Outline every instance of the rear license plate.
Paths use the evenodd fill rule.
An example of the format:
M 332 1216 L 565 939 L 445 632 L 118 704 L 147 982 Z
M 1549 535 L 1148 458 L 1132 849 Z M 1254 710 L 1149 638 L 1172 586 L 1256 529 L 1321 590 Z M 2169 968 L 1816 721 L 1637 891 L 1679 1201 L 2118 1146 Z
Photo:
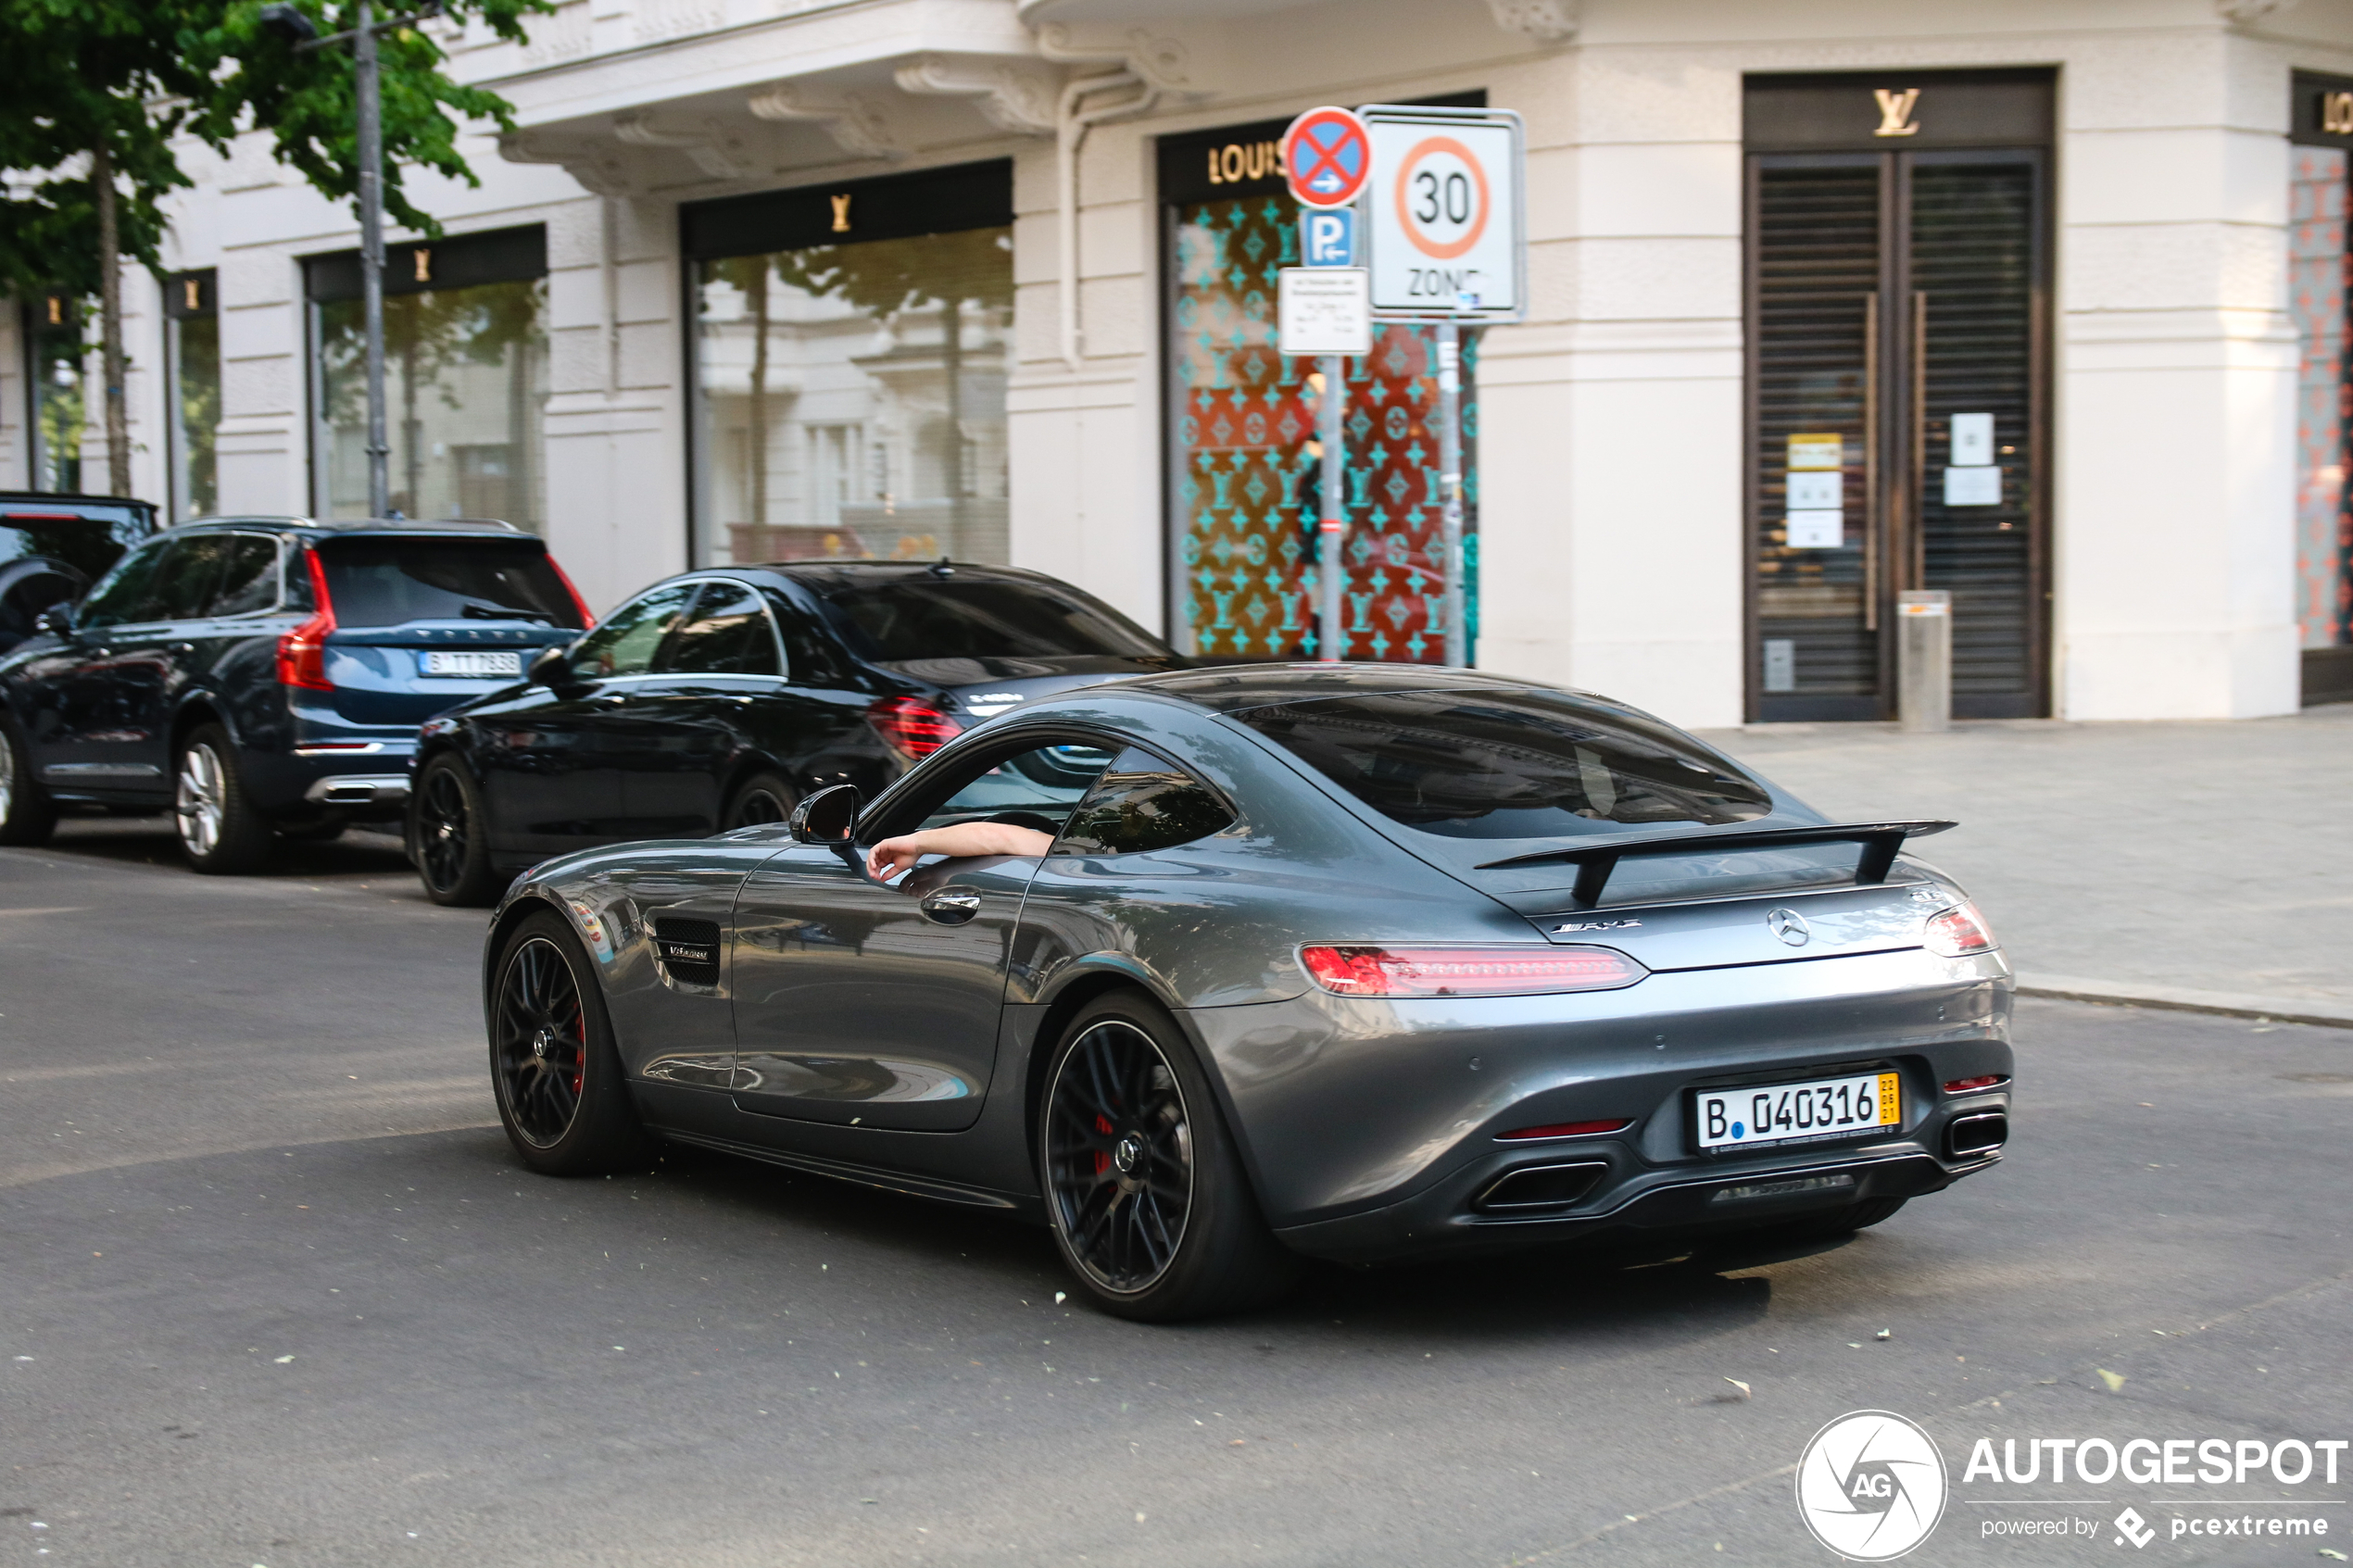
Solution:
M 1893 1071 L 1881 1071 L 1847 1077 L 1692 1092 L 1693 1131 L 1697 1148 L 1707 1152 L 1854 1137 L 1896 1128 L 1901 1124 L 1900 1075 Z
M 522 671 L 521 653 L 514 650 L 434 650 L 422 655 L 422 673 L 428 676 L 486 677 L 521 675 Z

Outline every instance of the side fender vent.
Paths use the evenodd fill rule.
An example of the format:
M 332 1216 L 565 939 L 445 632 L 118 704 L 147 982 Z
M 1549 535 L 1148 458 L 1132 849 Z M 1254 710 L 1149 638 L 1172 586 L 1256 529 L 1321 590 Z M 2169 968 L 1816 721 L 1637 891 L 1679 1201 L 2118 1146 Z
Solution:
M 720 981 L 721 929 L 717 922 L 698 920 L 659 918 L 654 922 L 654 945 L 660 967 L 674 981 L 702 985 L 717 985 Z

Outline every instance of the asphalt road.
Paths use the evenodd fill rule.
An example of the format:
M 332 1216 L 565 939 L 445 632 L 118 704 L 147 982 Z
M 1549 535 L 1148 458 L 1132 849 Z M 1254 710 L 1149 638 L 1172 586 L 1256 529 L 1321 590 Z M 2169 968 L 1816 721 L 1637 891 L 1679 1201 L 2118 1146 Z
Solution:
M 1960 1460 L 1980 1435 L 2353 1436 L 2353 1268 L 2346 1204 L 2353 1033 L 2052 1002 L 2021 1004 L 2018 1131 L 2007 1162 L 1843 1246 L 1783 1261 L 1716 1258 L 1636 1268 L 1548 1261 L 1369 1274 L 1322 1273 L 1278 1310 L 1202 1325 L 1142 1328 L 1055 1303 L 1059 1267 L 1043 1233 L 762 1167 L 690 1154 L 634 1178 L 560 1183 L 521 1173 L 492 1121 L 474 994 L 480 915 L 429 907 L 382 839 L 303 849 L 271 875 L 231 882 L 186 873 L 151 822 L 71 822 L 53 847 L 0 857 L 0 1563 L 302 1568 L 312 1564 L 1392 1564 L 1832 1562 L 1798 1521 L 1790 1474 L 1808 1436 L 1843 1411 L 1883 1408 L 1926 1424 L 1952 1464 L 1955 1501 L 1912 1562 L 2116 1561 L 2111 1539 L 1985 1539 L 1987 1520 L 2032 1514 L 1961 1484 Z M 2211 1500 L 2285 1499 L 2353 1536 L 2353 1462 L 2337 1487 L 1994 1488 L 2004 1497 L 2136 1504 L 2158 1526 Z M 2311 1563 L 2313 1543 L 2170 1541 L 2163 1533 L 2134 1561 Z

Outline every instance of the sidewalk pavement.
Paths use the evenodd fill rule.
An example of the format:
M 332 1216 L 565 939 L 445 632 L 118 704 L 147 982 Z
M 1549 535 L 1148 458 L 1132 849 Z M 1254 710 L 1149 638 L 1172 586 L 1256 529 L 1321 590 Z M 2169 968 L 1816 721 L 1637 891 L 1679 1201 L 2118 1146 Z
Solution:
M 2212 722 L 2081 723 L 2038 721 L 1962 723 L 1944 734 L 1906 734 L 1892 725 L 1777 724 L 1704 733 L 1705 738 L 1839 821 L 1949 817 L 1961 826 L 1917 844 L 1918 856 L 1959 877 L 1986 914 L 2028 993 L 2226 1012 L 2353 1027 L 2353 704 L 2276 719 Z

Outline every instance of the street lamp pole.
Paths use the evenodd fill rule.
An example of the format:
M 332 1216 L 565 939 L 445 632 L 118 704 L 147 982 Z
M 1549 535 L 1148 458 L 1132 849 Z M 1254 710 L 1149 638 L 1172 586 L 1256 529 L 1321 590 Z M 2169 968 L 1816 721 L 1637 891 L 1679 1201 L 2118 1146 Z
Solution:
M 403 28 L 439 12 L 439 0 L 432 0 L 415 12 L 375 21 L 371 0 L 358 0 L 355 28 L 322 38 L 307 14 L 285 0 L 265 6 L 257 19 L 263 29 L 292 44 L 296 53 L 308 53 L 348 39 L 354 48 L 364 335 L 370 516 L 382 518 L 390 510 L 383 282 L 383 144 L 378 35 L 384 30 Z
M 384 518 L 390 511 L 383 280 L 384 265 L 381 103 L 378 44 L 370 0 L 358 0 L 354 44 L 357 116 L 367 413 L 367 454 L 370 517 Z

